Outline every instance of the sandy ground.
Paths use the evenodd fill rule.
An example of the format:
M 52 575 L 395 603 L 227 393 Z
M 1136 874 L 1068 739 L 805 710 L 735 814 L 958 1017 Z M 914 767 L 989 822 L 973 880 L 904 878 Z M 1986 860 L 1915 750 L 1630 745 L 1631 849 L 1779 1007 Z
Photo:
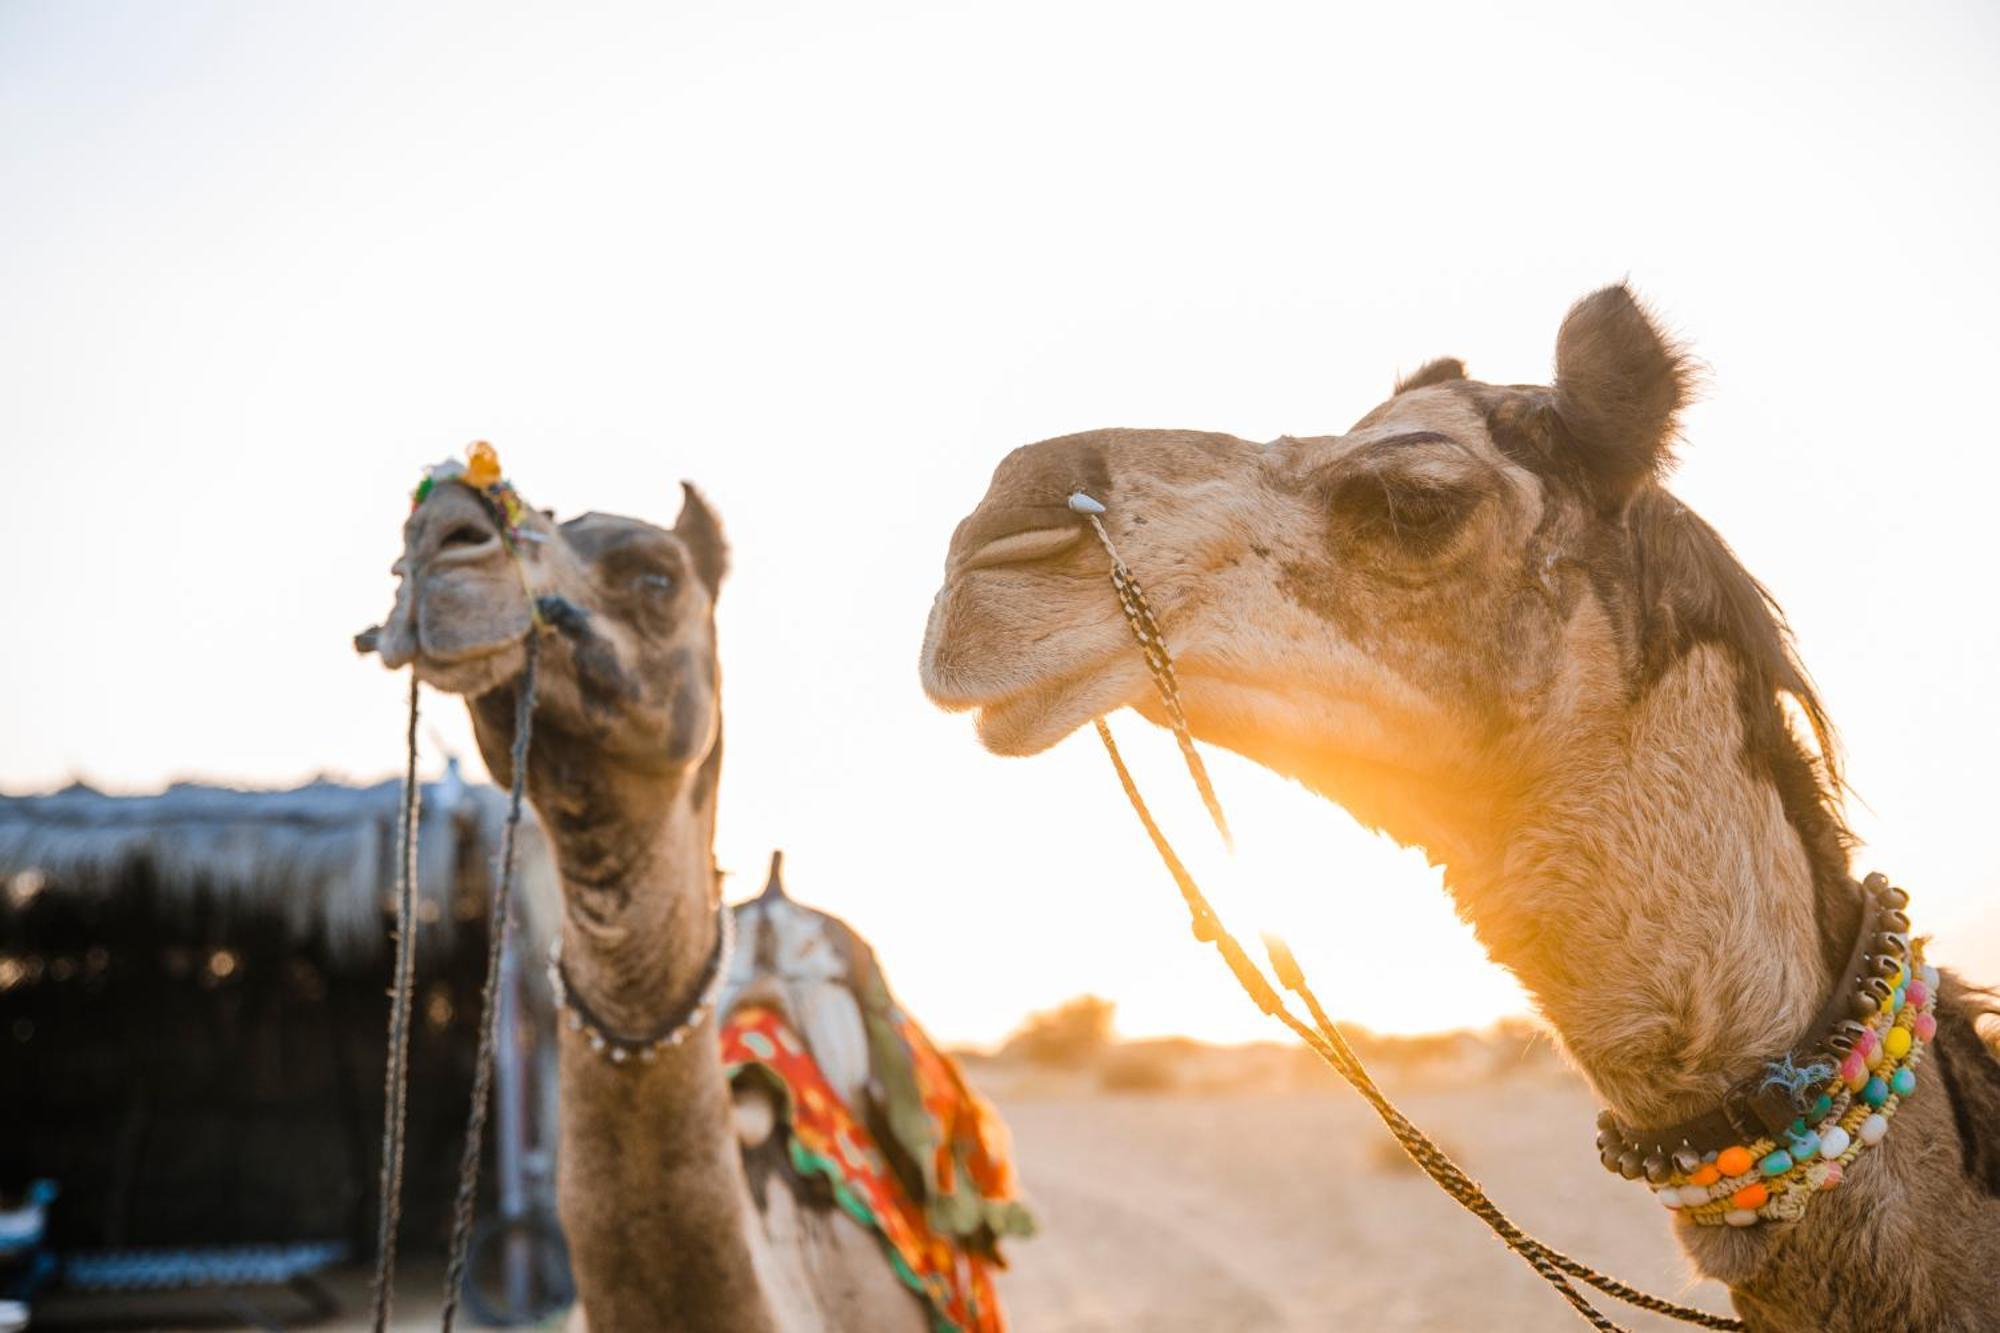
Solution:
M 1405 1163 L 1369 1108 L 1344 1088 L 1251 1096 L 1035 1093 L 996 1088 L 1046 1233 L 1017 1248 L 1003 1290 L 1014 1326 L 1026 1333 L 1256 1333 L 1332 1329 L 1513 1331 L 1588 1327 L 1481 1224 Z M 1566 1078 L 1525 1077 L 1490 1086 L 1401 1093 L 1386 1074 L 1382 1080 L 1413 1120 L 1438 1137 L 1515 1221 L 1545 1242 L 1655 1293 L 1728 1314 L 1721 1288 L 1692 1280 L 1663 1213 L 1646 1192 L 1602 1172 L 1591 1146 L 1594 1109 L 1580 1087 Z M 1636 1330 L 1685 1326 L 1612 1307 L 1617 1322 Z
M 1486 1333 L 1587 1327 L 1525 1265 L 1406 1161 L 1364 1102 L 1297 1052 L 1203 1052 L 1168 1062 L 1171 1091 L 1105 1092 L 1099 1070 L 1063 1071 L 979 1061 L 972 1077 L 1000 1105 L 1014 1133 L 1019 1163 L 1045 1233 L 1010 1249 L 1014 1268 L 1001 1280 L 1012 1326 L 1021 1333 L 1288 1333 L 1293 1330 L 1475 1330 Z M 1652 1292 L 1728 1313 L 1720 1287 L 1692 1281 L 1663 1212 L 1645 1191 L 1604 1174 L 1591 1149 L 1593 1106 L 1580 1085 L 1545 1056 L 1497 1066 L 1476 1057 L 1439 1066 L 1377 1067 L 1378 1079 L 1410 1116 L 1447 1147 L 1519 1224 L 1549 1243 Z M 397 1330 L 435 1329 L 441 1264 L 421 1261 L 406 1267 L 398 1285 Z M 332 1282 L 348 1312 L 326 1328 L 365 1329 L 367 1273 L 356 1269 Z M 1635 1332 L 1682 1326 L 1612 1306 L 1614 1319 Z

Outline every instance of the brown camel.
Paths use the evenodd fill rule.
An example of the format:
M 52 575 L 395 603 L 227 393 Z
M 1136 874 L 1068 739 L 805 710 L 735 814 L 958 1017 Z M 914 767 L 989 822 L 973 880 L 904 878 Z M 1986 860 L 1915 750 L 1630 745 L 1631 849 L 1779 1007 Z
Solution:
M 554 846 L 563 896 L 562 955 L 572 997 L 612 1033 L 653 1034 L 671 1026 L 695 1004 L 718 944 L 721 899 L 711 849 L 722 748 L 713 608 L 727 558 L 718 520 L 691 486 L 674 529 L 593 513 L 559 525 L 537 512 L 521 515 L 518 568 L 487 505 L 463 484 L 444 484 L 414 511 L 405 529 L 397 603 L 378 641 L 385 664 L 411 665 L 428 685 L 466 698 L 484 759 L 499 782 L 511 781 L 516 691 L 532 628 L 529 587 L 544 612 L 526 790 Z M 710 1012 L 679 1043 L 615 1064 L 567 1025 L 560 1036 L 560 1208 L 584 1313 L 597 1332 L 683 1330 L 705 1333 L 816 1333 L 824 1329 L 920 1333 L 930 1326 L 924 1306 L 897 1280 L 875 1237 L 839 1211 L 803 1204 L 783 1185 L 748 1186 L 741 1148 L 772 1132 L 770 1106 L 751 1100 L 732 1108 Z
M 1666 1126 L 1696 1115 L 1799 1038 L 1835 985 L 1858 929 L 1861 895 L 1850 875 L 1829 726 L 1775 606 L 1712 529 L 1661 486 L 1690 365 L 1622 286 L 1580 301 L 1561 327 L 1553 386 L 1495 386 L 1471 380 L 1455 359 L 1427 364 L 1345 434 L 1260 443 L 1194 431 L 1104 429 L 1018 448 L 999 465 L 986 498 L 956 530 L 923 647 L 922 681 L 940 705 L 978 711 L 978 735 L 996 753 L 1032 754 L 1121 705 L 1164 720 L 1106 577 L 1106 555 L 1068 503 L 1079 490 L 1104 504 L 1107 530 L 1160 613 L 1195 734 L 1299 780 L 1444 866 L 1449 889 L 1493 956 L 1518 975 L 1619 1124 Z M 1757 1330 L 1991 1329 L 2000 1312 L 2000 1068 L 1974 1031 L 1977 996 L 1946 975 L 1922 1081 L 1883 1140 L 1796 1221 L 1674 1229 L 1702 1271 L 1729 1284 L 1744 1321 Z

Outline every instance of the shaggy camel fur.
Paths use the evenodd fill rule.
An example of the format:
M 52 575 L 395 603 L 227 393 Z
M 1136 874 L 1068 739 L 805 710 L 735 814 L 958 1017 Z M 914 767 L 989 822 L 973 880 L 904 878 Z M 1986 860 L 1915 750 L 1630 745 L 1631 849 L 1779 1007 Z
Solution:
M 957 529 L 923 646 L 923 683 L 940 705 L 977 710 L 981 740 L 1000 754 L 1032 754 L 1120 705 L 1164 721 L 1107 581 L 1104 554 L 1065 504 L 1079 488 L 1109 506 L 1105 522 L 1164 621 L 1195 733 L 1306 783 L 1365 822 L 1427 852 L 1492 955 L 1519 976 L 1599 1094 L 1627 1125 L 1673 1124 L 1795 1041 L 1827 993 L 1858 926 L 1828 724 L 1773 603 L 1706 524 L 1660 486 L 1690 366 L 1621 286 L 1580 301 L 1561 327 L 1553 387 L 1484 385 L 1451 360 L 1428 364 L 1345 434 L 1258 443 L 1188 431 L 1104 430 L 1028 445 L 1001 462 L 985 500 Z M 2000 1069 L 1972 1028 L 1976 998 L 1947 978 L 1933 1060 L 1887 1137 L 1796 1225 L 1676 1229 L 1701 1270 L 1725 1282 L 1752 1328 L 1791 1331 L 1991 1328 L 2000 1308 Z M 1787 720 L 1788 699 L 1816 737 L 1810 748 Z
M 562 946 L 571 984 L 589 1009 L 620 1034 L 656 1032 L 691 1005 L 716 942 L 720 896 L 711 853 L 722 746 L 713 607 L 727 559 L 719 522 L 691 486 L 674 529 L 593 513 L 560 525 L 530 513 L 518 570 L 480 499 L 461 484 L 442 485 L 407 521 L 397 602 L 379 642 L 385 664 L 413 665 L 426 684 L 466 697 L 482 754 L 498 782 L 510 782 L 516 689 L 531 628 L 528 594 L 564 599 L 540 652 L 526 790 L 553 844 L 563 893 Z M 929 1326 L 925 1308 L 895 1277 L 875 1237 L 849 1219 L 766 1182 L 752 1197 L 738 1140 L 770 1131 L 769 1107 L 750 1104 L 733 1113 L 711 1017 L 652 1063 L 609 1064 L 565 1024 L 560 1036 L 561 1209 L 582 1306 L 593 1329 L 719 1333 L 814 1333 L 828 1329 L 918 1333 Z

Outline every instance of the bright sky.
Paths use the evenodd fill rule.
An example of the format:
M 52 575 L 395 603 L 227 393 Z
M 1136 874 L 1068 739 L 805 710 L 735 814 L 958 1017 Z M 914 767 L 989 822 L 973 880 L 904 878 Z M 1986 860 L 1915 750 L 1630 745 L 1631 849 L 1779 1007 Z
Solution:
M 794 892 L 855 922 L 914 1011 L 946 1040 L 997 1040 L 1024 1012 L 1090 988 L 1117 1000 L 1124 1030 L 1245 1039 L 1269 1031 L 1187 933 L 1180 910 L 1087 734 L 1036 760 L 1000 761 L 920 697 L 915 656 L 949 532 L 1012 445 L 1098 425 L 1200 426 L 1257 438 L 1341 430 L 1424 358 L 1453 353 L 1490 381 L 1545 381 L 1558 319 L 1575 296 L 1627 274 L 1714 367 L 1677 485 L 1784 599 L 1849 747 L 1866 855 L 1910 887 L 1941 952 L 2000 982 L 1994 513 L 2000 19 L 1990 5 L 1632 6 L 793 3 L 597 6 L 13 3 L 0 6 L 0 562 L 10 571 L 0 787 L 19 792 L 69 780 L 140 790 L 183 775 L 259 784 L 390 774 L 400 763 L 402 683 L 346 646 L 386 610 L 406 493 L 422 465 L 488 437 L 532 502 L 671 521 L 682 476 L 708 490 L 737 548 L 721 614 L 729 739 L 719 853 L 751 892 L 770 846 L 785 847 Z M 1396 1030 L 1482 1022 L 1523 1002 L 1480 953 L 1421 860 L 1360 832 L 1336 809 L 1223 756 L 1215 770 L 1244 848 L 1234 919 L 1285 927 L 1342 1015 Z M 1191 846 L 1203 828 L 1167 741 L 1123 721 L 1136 767 Z M 427 766 L 473 751 L 460 705 L 433 696 Z

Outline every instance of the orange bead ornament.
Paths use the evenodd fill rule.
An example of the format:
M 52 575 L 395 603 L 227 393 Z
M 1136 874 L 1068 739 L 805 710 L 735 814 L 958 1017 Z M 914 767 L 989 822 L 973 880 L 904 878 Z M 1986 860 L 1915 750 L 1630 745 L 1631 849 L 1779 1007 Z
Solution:
M 478 441 L 469 446 L 466 452 L 467 464 L 462 480 L 468 485 L 479 490 L 485 490 L 500 481 L 503 476 L 496 450 L 487 441 Z
M 1733 1177 L 1747 1173 L 1752 1168 L 1753 1159 L 1747 1147 L 1738 1145 L 1723 1150 L 1718 1156 L 1715 1164 L 1724 1176 Z
M 1754 1211 L 1768 1202 L 1769 1192 L 1765 1184 L 1760 1181 L 1749 1184 L 1735 1192 L 1731 1197 L 1732 1206 L 1739 1209 Z

